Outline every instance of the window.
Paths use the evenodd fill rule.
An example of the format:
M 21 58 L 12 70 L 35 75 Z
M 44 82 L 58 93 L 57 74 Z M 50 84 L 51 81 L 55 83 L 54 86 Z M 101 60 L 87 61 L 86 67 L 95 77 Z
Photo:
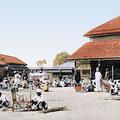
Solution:
M 82 70 L 82 74 L 85 75 L 90 75 L 90 70 Z

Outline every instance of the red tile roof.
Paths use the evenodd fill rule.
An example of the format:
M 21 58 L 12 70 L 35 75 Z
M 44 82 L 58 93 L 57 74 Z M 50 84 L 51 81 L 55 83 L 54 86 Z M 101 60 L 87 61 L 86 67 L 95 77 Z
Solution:
M 71 55 L 69 59 L 89 59 L 96 58 L 94 59 L 101 58 L 120 58 L 120 40 L 108 40 L 104 41 L 97 41 L 89 42 L 85 44 L 81 47 L 75 52 Z
M 0 64 L 27 64 L 25 63 L 19 59 L 15 57 L 6 55 L 0 54 Z
M 120 35 L 120 16 L 118 17 L 113 19 L 95 28 L 86 33 L 84 36 L 90 37 L 99 36 L 107 35 L 114 34 L 118 34 L 119 33 Z
M 0 60 L 0 65 L 6 65 L 6 63 L 5 63 L 1 61 Z

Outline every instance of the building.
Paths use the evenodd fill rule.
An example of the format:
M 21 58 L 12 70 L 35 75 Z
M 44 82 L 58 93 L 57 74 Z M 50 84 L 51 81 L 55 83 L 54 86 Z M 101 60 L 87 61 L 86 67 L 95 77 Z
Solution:
M 51 82 L 52 84 L 53 80 L 58 80 L 60 75 L 62 75 L 62 77 L 73 78 L 74 76 L 74 71 L 73 73 L 74 69 L 74 66 L 75 68 L 74 62 L 69 61 L 67 62 L 66 62 L 56 67 L 42 67 L 42 72 L 43 70 L 45 74 L 46 73 L 45 77 L 47 75 L 48 80 L 49 78 L 50 84 Z M 30 70 L 35 71 L 41 71 L 41 67 L 31 67 Z
M 28 65 L 19 59 L 13 56 L 6 55 L 2 54 L 0 54 L 0 77 L 2 77 L 6 76 L 6 74 L 10 76 L 11 75 L 13 74 L 13 71 L 24 71 L 22 70 L 27 69 L 26 65 Z
M 104 79 L 106 67 L 107 68 L 108 68 L 110 74 L 110 78 L 113 79 L 119 79 L 120 77 L 120 16 L 118 17 L 113 19 L 91 30 L 84 35 L 85 37 L 89 37 L 90 38 L 90 42 L 88 42 L 81 47 L 70 56 L 69 60 L 74 60 L 76 64 L 76 68 L 80 71 L 81 79 L 94 77 L 94 73 L 96 69 L 96 67 L 99 67 Z

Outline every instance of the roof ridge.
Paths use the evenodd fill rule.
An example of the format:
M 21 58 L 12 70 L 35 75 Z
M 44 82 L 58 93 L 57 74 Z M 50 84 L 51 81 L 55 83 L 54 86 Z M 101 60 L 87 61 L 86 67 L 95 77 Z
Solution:
M 26 64 L 26 63 L 14 56 L 7 55 L 3 54 L 0 54 L 0 58 L 1 60 L 0 61 L 7 63 L 8 63 L 11 64 L 9 63 L 22 64 Z
M 84 36 L 91 37 L 97 35 L 101 35 L 105 33 L 103 32 L 106 32 L 105 35 L 106 33 L 109 34 L 117 32 L 114 30 L 118 30 L 116 31 L 120 33 L 120 16 L 119 16 L 106 22 L 100 25 L 99 25 L 91 30 L 84 34 Z

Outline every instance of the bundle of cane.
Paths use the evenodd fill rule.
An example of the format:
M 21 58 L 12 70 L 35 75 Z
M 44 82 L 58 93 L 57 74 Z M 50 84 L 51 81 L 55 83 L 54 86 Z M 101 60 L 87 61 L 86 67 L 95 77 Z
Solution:
M 47 110 L 43 110 L 43 113 L 46 113 L 59 111 L 67 111 L 68 110 L 66 106 L 64 107 L 57 107 L 51 108 Z

